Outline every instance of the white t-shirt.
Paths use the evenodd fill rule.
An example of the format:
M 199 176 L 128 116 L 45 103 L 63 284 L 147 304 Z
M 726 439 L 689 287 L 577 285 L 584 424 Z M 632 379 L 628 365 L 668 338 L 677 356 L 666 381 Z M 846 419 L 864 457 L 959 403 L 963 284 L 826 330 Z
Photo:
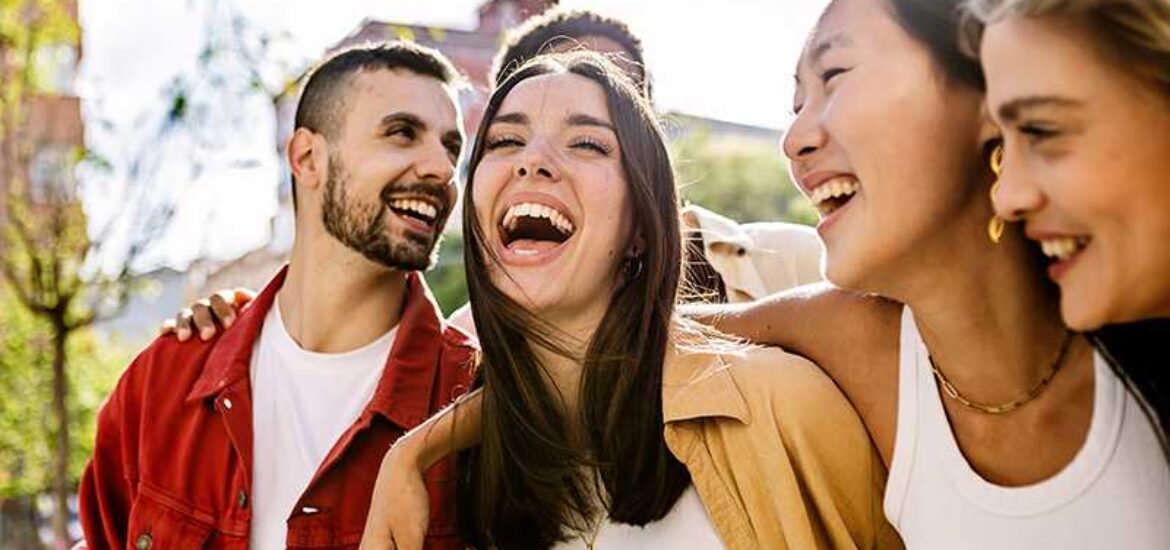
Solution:
M 986 481 L 967 463 L 952 433 L 929 362 L 928 353 L 917 330 L 911 309 L 904 308 L 902 327 L 899 406 L 895 451 L 884 501 L 885 515 L 901 534 L 908 548 L 945 548 L 949 550 L 1007 549 L 1087 549 L 1165 550 L 1170 547 L 1170 471 L 1153 426 L 1139 404 L 1099 354 L 1094 354 L 1094 401 L 1091 424 L 1086 441 L 1071 463 L 1051 478 L 1023 487 L 1004 487 Z
M 594 549 L 615 550 L 670 549 L 706 550 L 721 550 L 725 548 L 716 531 L 697 492 L 693 486 L 688 487 L 665 517 L 643 527 L 614 523 L 606 519 L 599 528 L 593 545 Z M 581 535 L 568 541 L 554 545 L 553 550 L 586 550 L 589 545 Z M 583 537 L 591 537 L 592 533 Z
M 250 547 L 254 550 L 285 549 L 287 519 L 323 461 L 342 434 L 355 422 L 372 397 L 385 366 L 397 329 L 392 330 L 362 348 L 340 354 L 324 354 L 304 350 L 290 336 L 281 318 L 278 300 L 268 313 L 254 348 L 250 368 L 253 403 L 252 519 L 250 533 Z

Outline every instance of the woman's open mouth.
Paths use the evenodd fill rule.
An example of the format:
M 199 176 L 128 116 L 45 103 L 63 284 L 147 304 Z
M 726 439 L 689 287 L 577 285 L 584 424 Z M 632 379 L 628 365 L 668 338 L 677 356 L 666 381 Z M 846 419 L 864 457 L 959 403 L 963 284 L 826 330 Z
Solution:
M 809 191 L 809 199 L 817 210 L 821 218 L 818 224 L 818 231 L 825 231 L 835 219 L 837 214 L 857 195 L 861 188 L 859 180 L 852 176 L 845 175 L 832 178 Z
M 1056 282 L 1068 272 L 1084 250 L 1091 242 L 1091 238 L 1086 236 L 1055 236 L 1037 240 L 1043 253 L 1050 261 L 1048 274 Z
M 531 202 L 521 202 L 508 207 L 498 225 L 501 242 L 505 251 L 516 260 L 530 258 L 534 260 L 542 260 L 567 242 L 576 233 L 576 227 L 567 214 L 550 205 Z
M 857 179 L 846 176 L 842 176 L 830 180 L 812 190 L 809 198 L 823 218 L 828 216 L 846 204 L 860 189 L 860 185 Z

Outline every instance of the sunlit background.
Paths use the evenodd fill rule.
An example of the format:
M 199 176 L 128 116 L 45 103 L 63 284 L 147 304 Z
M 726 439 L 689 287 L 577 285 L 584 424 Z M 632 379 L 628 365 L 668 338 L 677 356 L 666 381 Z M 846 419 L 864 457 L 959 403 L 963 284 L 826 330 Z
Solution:
M 507 30 L 556 1 L 523 0 L 0 0 L 0 259 L 0 395 L 0 549 L 62 548 L 61 539 L 79 537 L 73 490 L 92 447 L 94 414 L 133 355 L 152 338 L 163 319 L 217 288 L 259 286 L 281 266 L 292 244 L 292 217 L 287 172 L 281 155 L 295 105 L 298 79 L 326 53 L 367 40 L 408 39 L 445 52 L 479 88 L 461 97 L 472 125 L 485 94 L 488 65 Z M 827 0 L 562 0 L 561 7 L 589 9 L 622 20 L 642 39 L 658 110 L 664 115 L 684 199 L 739 221 L 812 221 L 812 211 L 790 185 L 777 142 L 790 117 L 793 66 L 807 33 Z M 438 266 L 425 275 L 446 312 L 466 301 L 458 226 L 445 237 Z

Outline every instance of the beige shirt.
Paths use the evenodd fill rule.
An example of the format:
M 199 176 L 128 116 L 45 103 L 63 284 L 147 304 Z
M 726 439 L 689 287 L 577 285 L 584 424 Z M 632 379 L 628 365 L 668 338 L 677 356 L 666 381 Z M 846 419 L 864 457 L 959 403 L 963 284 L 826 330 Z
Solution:
M 674 455 L 688 467 L 694 484 L 720 536 L 729 549 L 837 549 L 902 548 L 902 543 L 881 512 L 886 472 L 856 412 L 831 380 L 811 362 L 776 348 L 753 347 L 739 355 L 701 356 L 668 362 L 662 387 L 666 442 Z
M 730 303 L 752 301 L 786 289 L 821 281 L 820 265 L 823 250 L 815 230 L 803 225 L 780 222 L 739 223 L 696 205 L 689 205 L 683 211 L 683 217 L 689 231 L 700 231 L 707 260 L 723 280 Z

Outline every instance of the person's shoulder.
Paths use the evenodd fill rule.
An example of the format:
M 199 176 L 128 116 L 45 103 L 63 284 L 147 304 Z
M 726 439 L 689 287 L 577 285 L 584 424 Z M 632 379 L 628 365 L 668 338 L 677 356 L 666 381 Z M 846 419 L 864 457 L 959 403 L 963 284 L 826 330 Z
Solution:
M 763 346 L 752 346 L 741 353 L 723 356 L 753 418 L 753 422 L 766 426 L 777 424 L 781 431 L 811 433 L 821 429 L 839 429 L 847 425 L 853 428 L 860 428 L 859 417 L 842 391 L 822 369 L 810 360 L 777 347 Z M 855 430 L 862 435 L 865 431 Z
M 477 337 L 462 327 L 444 322 L 441 335 L 443 343 L 442 355 L 444 364 L 458 367 L 458 371 L 470 375 L 474 373 L 478 365 L 479 351 L 479 345 Z
M 754 345 L 745 348 L 739 353 L 721 356 L 743 390 L 748 393 L 758 393 L 772 397 L 779 397 L 787 400 L 798 399 L 803 400 L 820 398 L 827 394 L 839 393 L 832 381 L 818 366 L 808 359 L 778 347 Z
M 444 346 L 457 352 L 472 353 L 479 349 L 478 338 L 465 328 L 449 322 L 445 322 L 442 331 L 442 337 Z
M 174 335 L 159 335 L 140 352 L 125 371 L 119 384 L 115 391 L 132 394 L 148 393 L 156 397 L 160 395 L 172 395 L 179 399 L 185 398 L 187 394 L 203 374 L 208 365 L 208 359 L 224 331 L 205 342 L 196 337 L 181 343 Z
M 163 335 L 155 338 L 138 354 L 124 371 L 100 411 L 100 422 L 113 422 L 118 424 L 126 437 L 153 437 L 148 435 L 170 430 L 170 422 L 178 415 L 185 415 L 189 409 L 187 399 L 209 365 L 208 359 L 220 335 L 206 342 L 196 338 L 181 343 L 174 335 Z

